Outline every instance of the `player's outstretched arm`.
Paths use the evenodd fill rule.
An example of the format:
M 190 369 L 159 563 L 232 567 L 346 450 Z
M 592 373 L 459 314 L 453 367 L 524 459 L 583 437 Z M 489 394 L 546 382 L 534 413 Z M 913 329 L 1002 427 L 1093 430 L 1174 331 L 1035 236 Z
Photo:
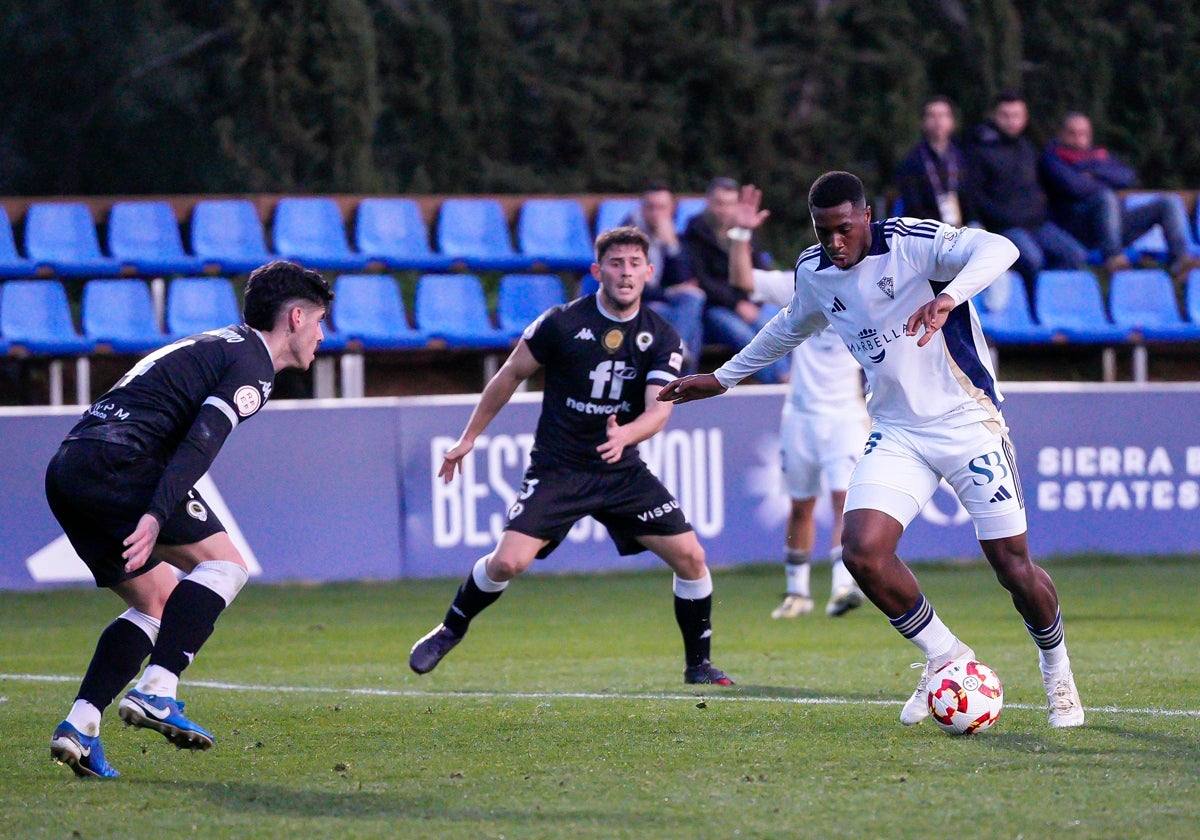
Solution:
M 465 429 L 456 443 L 446 452 L 438 475 L 448 484 L 453 478 L 456 470 L 460 471 L 463 458 L 472 450 L 474 442 L 511 398 L 519 385 L 536 371 L 540 366 L 522 338 L 505 362 L 485 387 Z
M 659 401 L 679 404 L 723 394 L 727 390 L 716 378 L 713 374 L 701 374 L 689 376 L 674 380 L 666 385 L 655 398 Z

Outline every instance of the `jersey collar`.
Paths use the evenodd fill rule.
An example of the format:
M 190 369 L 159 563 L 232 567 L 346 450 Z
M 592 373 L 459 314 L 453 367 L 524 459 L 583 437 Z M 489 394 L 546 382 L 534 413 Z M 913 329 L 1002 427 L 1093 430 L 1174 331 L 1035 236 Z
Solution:
M 599 292 L 595 293 L 595 300 L 597 308 L 601 314 L 610 320 L 620 323 L 626 323 L 631 321 L 636 318 L 640 311 L 640 301 L 639 308 L 627 317 L 619 317 L 609 312 L 601 303 Z

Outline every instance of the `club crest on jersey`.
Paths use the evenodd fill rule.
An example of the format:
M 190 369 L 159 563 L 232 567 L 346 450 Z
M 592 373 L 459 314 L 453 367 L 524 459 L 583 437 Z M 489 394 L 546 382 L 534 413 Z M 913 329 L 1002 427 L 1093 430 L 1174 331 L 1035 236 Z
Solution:
M 261 405 L 262 399 L 258 390 L 254 386 L 246 385 L 237 389 L 234 395 L 234 400 L 235 406 L 240 416 L 246 417 L 256 412 Z
M 635 339 L 635 343 L 639 351 L 645 351 L 653 342 L 653 337 L 651 333 L 647 332 L 639 332 Z
M 886 276 L 877 281 L 877 286 L 891 299 L 895 300 L 894 283 L 894 278 L 890 276 Z
M 197 520 L 203 522 L 207 521 L 208 513 L 203 504 L 199 500 L 191 499 L 186 504 L 186 511 L 188 515 Z
M 604 333 L 601 343 L 605 350 L 611 353 L 615 353 L 621 346 L 623 342 L 624 334 L 620 329 L 612 328 Z

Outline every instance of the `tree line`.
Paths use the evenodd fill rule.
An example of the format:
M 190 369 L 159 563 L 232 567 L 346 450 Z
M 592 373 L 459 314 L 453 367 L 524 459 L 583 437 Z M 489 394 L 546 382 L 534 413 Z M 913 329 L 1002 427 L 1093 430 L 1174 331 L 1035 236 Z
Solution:
M 805 227 L 805 194 L 812 179 L 827 168 L 851 168 L 876 192 L 887 191 L 894 167 L 917 136 L 920 104 L 930 94 L 946 94 L 958 104 L 961 128 L 984 118 L 991 97 L 1007 87 L 1023 90 L 1043 140 L 1066 110 L 1082 110 L 1092 117 L 1099 141 L 1131 163 L 1152 188 L 1195 188 L 1200 175 L 1200 4 L 1136 0 L 897 0 L 884 4 L 834 0 L 605 0 L 242 0 L 200 4 L 178 0 L 25 0 L 12 5 L 0 24 L 0 109 L 0 191 L 8 195 L 284 192 L 325 193 L 512 193 L 635 192 L 649 179 L 665 180 L 681 191 L 699 191 L 714 174 L 762 184 L 778 219 Z

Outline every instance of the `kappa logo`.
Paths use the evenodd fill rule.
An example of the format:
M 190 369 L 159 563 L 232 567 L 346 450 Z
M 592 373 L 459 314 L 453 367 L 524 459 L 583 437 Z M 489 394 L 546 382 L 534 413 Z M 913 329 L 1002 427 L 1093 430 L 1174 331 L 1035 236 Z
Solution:
M 895 300 L 894 283 L 894 278 L 890 276 L 886 276 L 877 281 L 877 286 L 891 299 Z
M 583 327 L 575 334 L 574 338 L 580 340 L 595 341 L 595 337 L 592 331 L 587 327 Z
M 268 400 L 273 389 L 273 382 L 270 382 L 262 380 L 258 380 L 259 384 L 261 387 L 264 401 Z
M 835 296 L 830 312 L 837 313 L 845 311 L 847 307 L 845 305 L 839 298 Z

